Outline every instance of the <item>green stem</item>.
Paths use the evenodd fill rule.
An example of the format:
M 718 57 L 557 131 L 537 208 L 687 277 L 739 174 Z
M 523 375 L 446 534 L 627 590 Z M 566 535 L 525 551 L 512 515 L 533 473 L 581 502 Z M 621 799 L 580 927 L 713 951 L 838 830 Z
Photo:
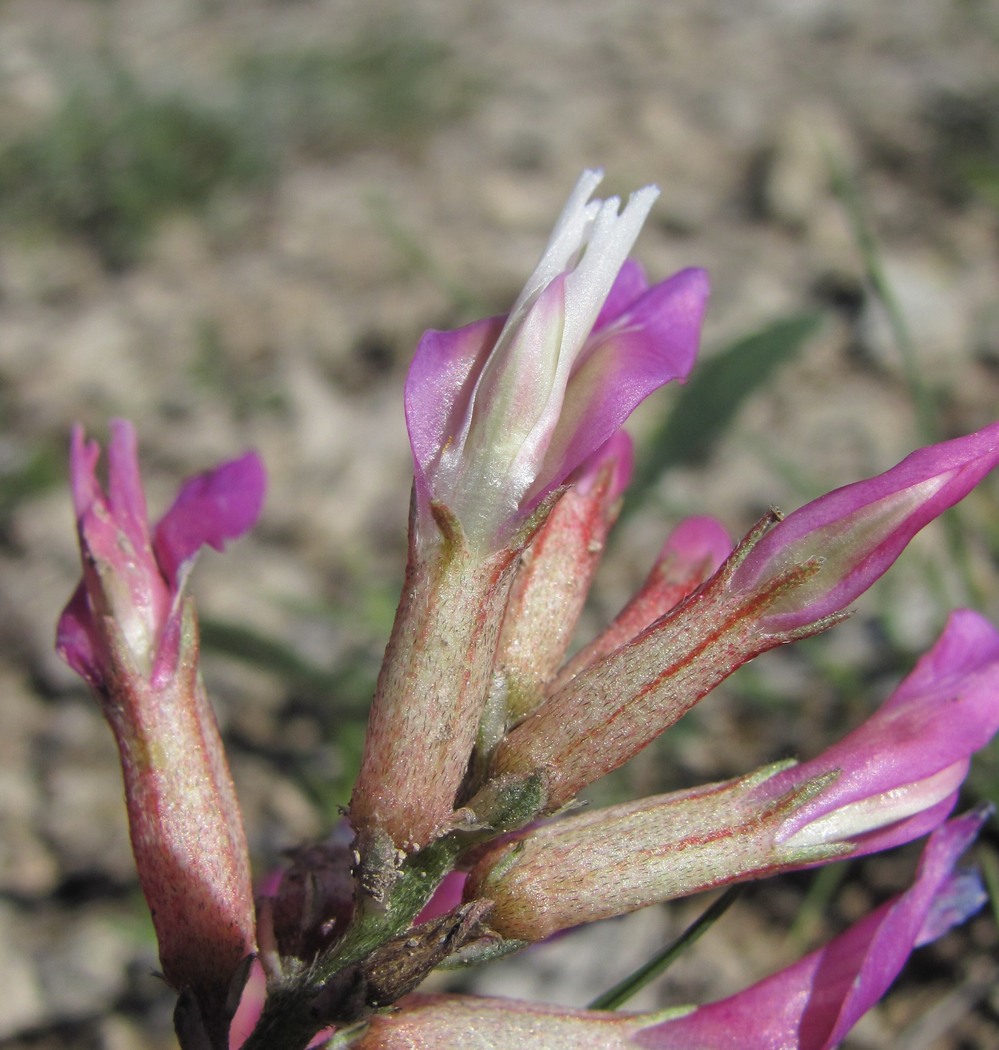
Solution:
M 407 859 L 401 867 L 391 895 L 383 907 L 369 901 L 361 904 L 356 918 L 341 940 L 306 971 L 292 979 L 286 987 L 278 987 L 270 993 L 256 1028 L 242 1050 L 303 1050 L 320 1029 L 336 1021 L 334 1005 L 317 1006 L 317 999 L 335 977 L 366 958 L 378 947 L 407 930 L 468 843 L 458 836 L 449 836 Z
M 242 1050 L 303 1050 L 320 1029 L 334 1023 L 352 1023 L 364 1014 L 364 1005 L 348 997 L 357 988 L 347 979 L 344 988 L 349 1000 L 340 1005 L 333 1001 L 321 1002 L 334 980 L 365 960 L 387 942 L 407 931 L 444 878 L 453 868 L 463 851 L 501 831 L 513 830 L 533 820 L 544 807 L 545 795 L 540 776 L 532 776 L 489 785 L 473 802 L 481 827 L 477 830 L 451 833 L 409 857 L 382 883 L 389 888 L 384 903 L 363 896 L 357 906 L 355 918 L 341 940 L 303 972 L 292 977 L 285 986 L 270 989 L 260 1020 Z

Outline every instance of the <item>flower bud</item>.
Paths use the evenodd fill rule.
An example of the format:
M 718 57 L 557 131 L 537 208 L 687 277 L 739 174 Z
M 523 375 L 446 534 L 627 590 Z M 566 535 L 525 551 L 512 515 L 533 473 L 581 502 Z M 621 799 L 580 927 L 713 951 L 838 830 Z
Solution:
M 635 1036 L 632 1045 L 650 1050 L 723 1050 L 739 1043 L 746 1032 L 753 1032 L 761 1045 L 798 1050 L 832 1050 L 840 1045 L 854 1025 L 888 990 L 913 950 L 933 940 L 976 913 L 987 900 L 979 879 L 973 875 L 954 872 L 955 864 L 973 840 L 988 813 L 979 809 L 947 823 L 932 834 L 925 848 L 912 886 L 800 961 L 729 998 L 691 1011 L 682 1017 L 653 1024 Z
M 845 608 L 889 568 L 914 535 L 933 519 L 965 497 L 999 461 L 999 422 L 977 432 L 915 451 L 887 473 L 837 489 L 802 507 L 777 524 L 751 551 L 733 576 L 731 590 L 765 590 L 769 582 L 813 560 L 818 570 L 802 585 L 788 589 L 783 597 L 769 606 L 761 618 L 760 627 L 767 632 L 787 631 L 814 622 Z
M 631 439 L 621 430 L 575 473 L 569 486 L 521 558 L 504 617 L 494 673 L 494 688 L 502 690 L 504 723 L 517 721 L 540 703 L 567 650 L 603 552 L 606 537 L 617 516 L 622 493 L 630 477 L 633 453 Z

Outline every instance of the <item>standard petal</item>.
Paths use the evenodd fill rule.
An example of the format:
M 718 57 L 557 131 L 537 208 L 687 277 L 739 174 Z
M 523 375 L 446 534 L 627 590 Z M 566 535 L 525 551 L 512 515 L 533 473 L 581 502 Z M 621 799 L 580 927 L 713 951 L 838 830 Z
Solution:
M 110 422 L 110 440 L 108 446 L 108 505 L 117 527 L 126 535 L 134 550 L 150 560 L 152 556 L 149 544 L 150 532 L 145 495 L 139 469 L 136 430 L 128 420 L 115 419 Z
M 592 336 L 578 358 L 566 390 L 565 399 L 540 470 L 527 502 L 533 506 L 555 486 L 618 429 L 632 412 L 650 393 L 672 380 L 685 380 L 695 361 L 709 289 L 707 274 L 704 270 L 688 269 L 653 287 L 608 326 Z
M 407 376 L 404 399 L 406 421 L 415 464 L 417 485 L 430 497 L 428 475 L 436 465 L 443 450 L 464 437 L 468 425 L 475 382 L 505 323 L 503 315 L 478 321 L 453 331 L 428 330 L 421 338 Z
M 227 541 L 241 536 L 255 524 L 262 508 L 266 484 L 265 471 L 260 456 L 251 451 L 240 458 L 223 464 L 212 470 L 191 478 L 184 482 L 173 504 L 156 526 L 154 543 L 158 562 L 165 577 L 173 590 L 179 586 L 182 567 L 192 559 L 204 544 L 221 551 Z
M 102 658 L 98 655 L 101 644 L 96 634 L 84 584 L 81 582 L 59 618 L 56 635 L 56 650 L 65 662 L 92 687 L 97 688 L 101 680 Z

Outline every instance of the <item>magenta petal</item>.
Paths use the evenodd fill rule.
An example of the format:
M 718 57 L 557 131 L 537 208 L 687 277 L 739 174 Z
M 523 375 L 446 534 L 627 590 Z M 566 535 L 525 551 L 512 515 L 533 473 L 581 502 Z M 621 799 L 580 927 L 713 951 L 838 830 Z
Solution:
M 445 876 L 431 898 L 424 907 L 415 920 L 416 925 L 426 922 L 444 915 L 460 906 L 463 898 L 463 889 L 468 876 L 466 871 L 453 870 Z
M 150 549 L 145 499 L 139 475 L 135 431 L 124 419 L 111 422 L 112 435 L 108 450 L 108 496 L 104 494 L 97 477 L 97 468 L 101 451 L 99 443 L 86 440 L 81 426 L 75 426 L 72 433 L 70 456 L 70 474 L 72 493 L 83 557 L 85 578 L 90 564 L 103 562 L 113 567 L 131 592 L 138 606 L 150 600 L 149 593 L 155 589 L 159 574 Z
M 679 522 L 670 533 L 661 551 L 660 560 L 668 560 L 669 564 L 688 568 L 707 566 L 702 572 L 703 578 L 713 575 L 732 551 L 732 541 L 724 525 L 716 519 L 709 516 L 693 516 Z
M 610 467 L 613 471 L 605 500 L 611 503 L 622 495 L 631 479 L 634 461 L 634 448 L 633 441 L 625 430 L 619 429 L 598 449 L 582 463 L 568 480 L 581 495 L 589 493 L 606 468 Z
M 649 288 L 643 267 L 637 260 L 629 258 L 623 264 L 593 327 L 594 333 L 612 323 L 644 294 Z
M 956 782 L 961 780 L 971 753 L 985 746 L 999 729 L 999 632 L 978 613 L 959 609 L 950 615 L 942 636 L 885 703 L 867 721 L 817 758 L 782 772 L 760 787 L 768 797 L 776 797 L 784 790 L 831 769 L 841 769 L 840 777 L 811 801 L 800 807 L 781 830 L 783 840 L 818 818 L 853 803 L 915 784 L 951 768 Z M 884 848 L 898 840 L 894 834 L 891 841 L 869 838 L 862 840 L 862 853 Z
M 111 437 L 108 446 L 108 505 L 115 523 L 125 534 L 136 552 L 149 552 L 149 526 L 146 500 L 139 469 L 136 431 L 128 420 L 115 419 L 110 422 Z
M 933 942 L 981 910 L 989 898 L 978 871 L 962 871 L 954 873 L 937 895 L 917 937 L 916 948 Z
M 74 509 L 77 519 L 81 519 L 91 508 L 95 501 L 104 498 L 96 477 L 96 469 L 100 454 L 100 445 L 95 441 L 86 441 L 83 427 L 77 423 L 72 430 L 70 450 L 70 480 Z
M 181 567 L 192 558 L 203 545 L 207 544 L 221 551 L 226 541 L 239 537 L 251 528 L 259 517 L 266 487 L 266 476 L 260 456 L 251 451 L 240 458 L 223 464 L 213 470 L 188 479 L 182 486 L 173 504 L 156 527 L 154 543 L 159 565 L 172 590 L 178 586 Z
M 421 338 L 407 376 L 404 398 L 407 427 L 414 458 L 418 485 L 426 487 L 428 473 L 447 444 L 464 431 L 476 380 L 505 323 L 505 317 L 499 316 L 478 321 L 453 331 L 428 330 Z
M 94 624 L 85 587 L 82 581 L 63 610 L 58 622 L 56 636 L 56 650 L 65 662 L 92 687 L 97 687 L 101 680 L 100 661 L 98 655 L 99 643 L 94 631 Z
M 531 502 L 535 504 L 610 437 L 649 394 L 671 380 L 685 380 L 695 361 L 709 288 L 706 271 L 689 268 L 650 289 L 606 327 L 593 335 L 585 346 L 570 377 L 564 403 L 542 467 L 538 473 L 539 485 L 531 494 Z
M 928 842 L 913 886 L 835 939 L 788 968 L 726 1000 L 707 1005 L 682 1018 L 649 1027 L 632 1037 L 633 1044 L 652 1050 L 739 1050 L 746 1046 L 746 1032 L 754 1033 L 753 1046 L 768 1050 L 828 1050 L 839 1043 L 862 1015 L 882 997 L 898 974 L 914 947 L 930 933 L 941 934 L 950 925 L 970 917 L 981 897 L 969 891 L 965 877 L 952 875 L 954 865 L 977 833 L 987 813 L 978 810 L 938 828 Z
M 763 537 L 733 575 L 732 589 L 749 589 L 811 558 L 826 559 L 823 568 L 809 587 L 811 593 L 788 611 L 780 610 L 763 618 L 767 631 L 784 631 L 813 622 L 845 608 L 888 569 L 914 535 L 933 519 L 965 497 L 999 462 L 999 421 L 975 433 L 915 451 L 890 470 L 878 476 L 837 489 L 795 511 Z

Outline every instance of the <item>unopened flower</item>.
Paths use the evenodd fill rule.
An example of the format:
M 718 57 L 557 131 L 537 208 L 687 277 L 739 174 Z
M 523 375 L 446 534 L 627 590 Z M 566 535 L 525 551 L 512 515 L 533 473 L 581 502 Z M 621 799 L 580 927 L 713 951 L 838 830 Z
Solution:
M 753 1032 L 762 1034 L 761 1045 L 788 1050 L 830 1050 L 839 1045 L 856 1023 L 885 994 L 914 949 L 931 942 L 979 911 L 987 898 L 980 881 L 974 873 L 954 871 L 956 863 L 973 840 L 989 812 L 981 808 L 947 823 L 932 834 L 925 848 L 913 886 L 795 964 L 728 999 L 704 1006 L 678 1019 L 655 1024 L 635 1035 L 632 1045 L 650 1050 L 726 1050 L 739 1033 Z
M 468 996 L 412 996 L 398 1012 L 374 1018 L 367 1033 L 355 1044 L 356 1050 L 437 1050 L 442 1047 L 487 1047 L 491 1050 L 562 1050 L 566 1047 L 594 1050 L 727 1050 L 734 1048 L 772 1048 L 776 1050 L 830 1050 L 839 1045 L 856 1022 L 884 995 L 915 947 L 928 943 L 977 912 L 986 899 L 978 878 L 953 870 L 986 816 L 981 810 L 950 822 L 930 836 L 913 886 L 822 947 L 786 969 L 729 998 L 701 1007 L 675 1008 L 651 1015 L 585 1011 L 505 999 Z
M 764 592 L 769 584 L 810 563 L 816 568 L 808 578 L 791 586 L 761 614 L 760 626 L 766 632 L 788 631 L 815 622 L 845 608 L 888 569 L 915 534 L 944 511 L 963 499 L 999 462 L 999 422 L 979 431 L 913 452 L 892 469 L 880 475 L 839 488 L 802 507 L 777 524 L 752 549 L 732 577 L 731 590 Z
M 962 498 L 999 462 L 999 426 L 999 422 L 973 434 L 917 451 L 883 475 L 829 493 L 782 520 L 775 514 L 757 525 L 710 582 L 627 644 L 588 666 L 541 705 L 506 737 L 493 758 L 494 775 L 540 774 L 546 778 L 551 811 L 569 801 L 583 787 L 621 765 L 672 724 L 734 670 L 769 649 L 820 632 L 845 616 L 844 608 L 884 572 L 918 530 Z
M 112 422 L 106 494 L 95 476 L 100 446 L 85 440 L 81 427 L 73 430 L 71 480 L 83 566 L 83 580 L 63 613 L 57 631 L 57 650 L 91 687 L 114 734 L 120 752 L 132 846 L 142 887 L 152 913 L 164 975 L 183 995 L 178 1024 L 201 1026 L 213 1046 L 225 1047 L 229 1017 L 238 997 L 243 964 L 254 945 L 254 915 L 246 845 L 239 808 L 213 714 L 198 669 L 198 638 L 193 603 L 183 595 L 183 584 L 197 550 L 206 542 L 217 548 L 250 528 L 260 512 L 265 482 L 262 465 L 254 452 L 185 483 L 171 508 L 153 530 L 149 525 L 131 425 L 121 420 Z
M 837 857 L 858 856 L 912 840 L 939 826 L 953 808 L 971 756 L 999 731 L 999 632 L 975 612 L 964 610 L 953 613 L 940 639 L 874 715 L 834 746 L 810 761 L 765 769 L 736 780 L 585 812 L 536 827 L 486 851 L 471 871 L 465 889 L 466 899 L 487 898 L 494 902 L 489 926 L 506 939 L 532 941 L 546 938 L 557 931 L 730 882 L 818 864 Z

